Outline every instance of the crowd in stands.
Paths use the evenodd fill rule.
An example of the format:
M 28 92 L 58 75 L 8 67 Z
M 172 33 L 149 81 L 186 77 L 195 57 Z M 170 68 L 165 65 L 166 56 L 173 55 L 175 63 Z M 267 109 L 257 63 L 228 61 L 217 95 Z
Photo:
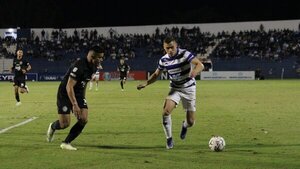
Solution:
M 300 56 L 300 35 L 298 31 L 284 30 L 272 30 L 268 31 L 261 30 L 257 31 L 250 31 L 226 33 L 224 32 L 218 34 L 217 38 L 220 42 L 215 50 L 214 49 L 213 55 L 216 57 L 228 59 L 244 56 L 249 56 L 250 58 L 262 60 L 272 60 L 279 61 L 286 58 L 290 56 Z
M 216 35 L 206 32 L 202 32 L 198 26 L 190 29 L 174 27 L 170 29 L 166 27 L 164 30 L 156 29 L 153 34 L 119 34 L 111 29 L 110 33 L 110 37 L 103 37 L 103 35 L 99 35 L 96 29 L 91 31 L 83 29 L 79 31 L 75 29 L 72 36 L 67 36 L 67 32 L 61 29 L 50 32 L 41 31 L 41 36 L 37 36 L 33 31 L 30 39 L 21 38 L 16 40 L 12 39 L 6 39 L 0 38 L 0 57 L 13 58 L 15 52 L 7 50 L 11 46 L 15 46 L 22 47 L 25 51 L 27 55 L 33 58 L 46 58 L 51 62 L 64 59 L 68 56 L 70 60 L 78 57 L 90 46 L 104 44 L 106 55 L 106 59 L 116 60 L 120 58 L 124 58 L 129 60 L 138 57 L 149 57 L 162 56 L 163 52 L 162 44 L 165 37 L 171 35 L 177 38 L 179 45 L 197 54 L 202 55 L 206 54 L 209 47 L 215 46 L 215 48 L 209 57 L 228 59 L 246 56 L 256 59 L 260 59 L 281 60 L 292 55 L 300 56 L 300 36 L 299 31 L 283 30 L 273 30 L 265 31 L 262 29 L 255 31 L 246 31 L 227 33 L 229 32 L 221 32 Z M 142 56 L 136 53 L 142 49 Z

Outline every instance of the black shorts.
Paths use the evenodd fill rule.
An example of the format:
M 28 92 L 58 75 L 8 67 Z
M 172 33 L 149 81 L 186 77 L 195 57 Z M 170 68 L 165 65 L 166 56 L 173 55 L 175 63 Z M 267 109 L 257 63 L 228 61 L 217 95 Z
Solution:
M 26 83 L 25 79 L 26 78 L 22 76 L 20 77 L 14 77 L 14 82 L 13 86 L 17 86 L 23 88 L 25 88 Z
M 125 74 L 120 74 L 120 80 L 126 80 L 127 79 L 127 75 Z
M 73 107 L 67 94 L 63 94 L 59 92 L 57 94 L 57 104 L 58 114 L 70 114 L 71 110 L 72 112 L 72 107 Z M 88 106 L 85 98 L 81 96 L 76 96 L 76 98 L 79 108 L 84 108 L 88 109 Z

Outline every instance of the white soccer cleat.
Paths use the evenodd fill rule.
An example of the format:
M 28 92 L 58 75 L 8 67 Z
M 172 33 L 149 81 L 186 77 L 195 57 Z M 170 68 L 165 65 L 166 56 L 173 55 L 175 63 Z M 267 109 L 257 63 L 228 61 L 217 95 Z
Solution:
M 61 143 L 60 147 L 63 149 L 69 150 L 73 150 L 73 151 L 78 149 L 74 147 L 69 143 L 70 144 L 66 143 Z
M 16 106 L 20 106 L 22 103 L 21 102 L 17 102 L 16 105 Z
M 54 134 L 55 130 L 53 130 L 51 126 L 53 124 L 51 123 L 50 122 L 47 132 L 47 140 L 48 142 L 52 142 L 54 138 Z

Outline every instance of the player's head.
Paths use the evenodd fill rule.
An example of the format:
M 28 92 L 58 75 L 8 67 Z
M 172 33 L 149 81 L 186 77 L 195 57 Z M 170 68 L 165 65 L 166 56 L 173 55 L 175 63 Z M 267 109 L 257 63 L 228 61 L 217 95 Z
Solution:
M 170 56 L 171 56 L 171 57 L 176 55 L 177 51 L 177 45 L 178 47 L 176 40 L 172 37 L 166 37 L 164 40 L 163 47 L 166 53 Z
M 93 64 L 98 66 L 101 61 L 103 61 L 104 53 L 104 49 L 98 46 L 94 46 L 90 48 L 88 53 L 88 57 L 91 63 L 93 63 Z
M 20 59 L 18 60 L 22 59 L 23 55 L 23 50 L 22 49 L 18 49 L 17 52 L 17 59 Z

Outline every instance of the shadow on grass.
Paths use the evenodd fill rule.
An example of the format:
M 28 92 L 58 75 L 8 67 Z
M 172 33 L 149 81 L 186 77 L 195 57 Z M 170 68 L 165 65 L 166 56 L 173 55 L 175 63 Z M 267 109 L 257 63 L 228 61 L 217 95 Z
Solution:
M 159 145 L 153 146 L 145 146 L 129 145 L 93 145 L 89 144 L 91 145 L 83 144 L 85 145 L 79 145 L 77 146 L 84 147 L 94 148 L 103 149 L 111 149 L 109 150 L 116 149 L 126 149 L 135 150 L 133 149 L 137 150 L 150 149 L 154 150 L 155 149 L 165 149 L 165 146 L 157 146 Z

